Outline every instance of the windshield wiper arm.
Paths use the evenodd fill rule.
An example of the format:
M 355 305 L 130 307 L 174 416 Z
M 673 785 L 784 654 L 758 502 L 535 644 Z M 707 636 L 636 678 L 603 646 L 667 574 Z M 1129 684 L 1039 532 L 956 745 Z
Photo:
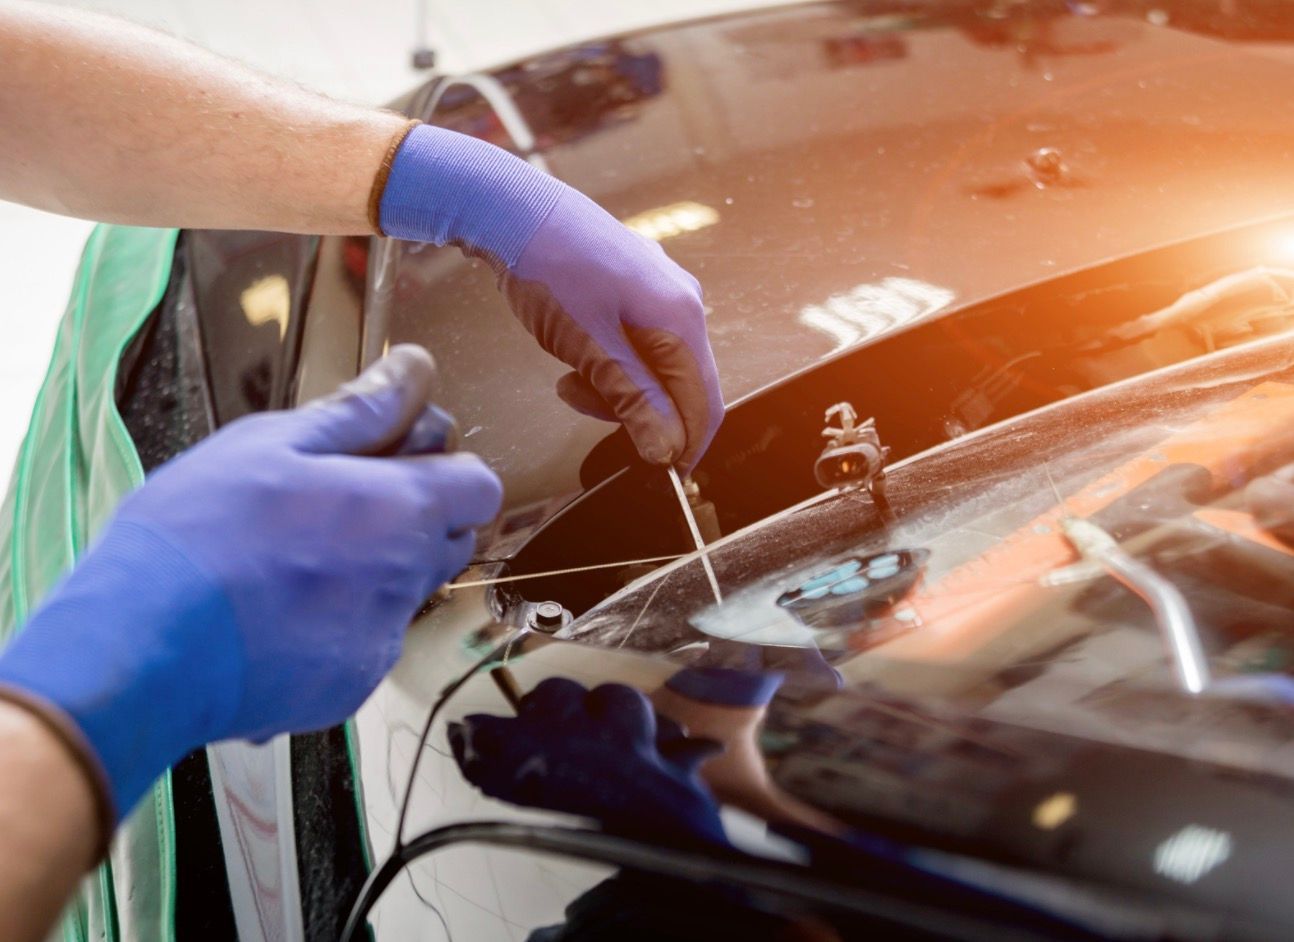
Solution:
M 1092 521 L 1068 516 L 1060 521 L 1066 537 L 1084 559 L 1099 565 L 1118 581 L 1145 601 L 1150 608 L 1172 656 L 1177 677 L 1184 690 L 1193 696 L 1203 693 L 1211 684 L 1210 670 L 1204 654 L 1195 620 L 1180 590 L 1151 567 L 1123 550 L 1112 536 Z

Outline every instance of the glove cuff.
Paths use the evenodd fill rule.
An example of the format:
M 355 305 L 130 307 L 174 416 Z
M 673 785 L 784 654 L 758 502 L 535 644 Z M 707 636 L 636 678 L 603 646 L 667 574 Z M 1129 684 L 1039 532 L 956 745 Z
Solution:
M 496 146 L 443 128 L 421 125 L 410 128 L 398 142 L 378 203 L 378 231 L 397 238 L 443 245 L 451 242 L 483 252 L 509 269 L 513 266 L 566 187 L 560 181 Z
M 784 680 L 783 673 L 768 671 L 751 671 L 719 667 L 694 667 L 681 670 L 670 678 L 665 685 L 670 690 L 690 699 L 715 705 L 744 708 L 763 707 L 771 701 Z
M 376 175 L 369 194 L 367 206 L 367 215 L 370 226 L 374 233 L 380 236 L 386 235 L 381 226 L 380 205 L 396 155 L 410 132 L 422 123 L 417 120 L 411 120 L 393 136 Z
M 219 737 L 226 728 L 243 692 L 237 650 L 231 650 L 229 639 L 235 636 L 233 612 L 223 594 L 175 548 L 145 527 L 119 518 L 66 579 L 55 588 L 0 656 L 0 688 L 21 694 L 27 704 L 52 706 L 38 711 L 45 718 L 63 715 L 75 723 L 79 736 L 68 741 L 93 754 L 108 786 L 113 826 L 129 811 L 157 776 L 196 745 Z

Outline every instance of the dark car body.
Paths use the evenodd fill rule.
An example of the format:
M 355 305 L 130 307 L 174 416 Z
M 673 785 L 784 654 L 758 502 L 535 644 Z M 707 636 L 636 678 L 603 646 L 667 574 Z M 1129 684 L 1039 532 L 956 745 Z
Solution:
M 1286 397 L 1294 390 L 1294 294 L 1294 26 L 1281 3 L 815 3 L 717 17 L 558 50 L 486 74 L 434 78 L 398 103 L 410 115 L 493 141 L 544 167 L 654 239 L 701 280 L 730 415 L 694 476 L 713 524 L 711 557 L 725 600 L 716 606 L 664 474 L 636 463 L 623 432 L 567 410 L 552 388 L 567 367 L 541 354 L 507 310 L 488 268 L 451 248 L 266 233 L 183 232 L 165 299 L 131 349 L 117 401 L 150 468 L 223 423 L 325 393 L 392 342 L 423 343 L 439 363 L 437 399 L 506 484 L 506 506 L 461 582 L 509 579 L 435 598 L 411 628 L 405 657 L 348 729 L 290 738 L 273 754 L 216 749 L 187 758 L 177 771 L 177 933 L 335 939 L 367 873 L 392 847 L 414 756 L 420 756 L 405 834 L 484 818 L 526 821 L 536 832 L 479 829 L 408 865 L 370 915 L 376 938 L 515 938 L 567 918 L 571 938 L 597 938 L 598 916 L 620 910 L 645 921 L 671 893 L 758 933 L 810 926 L 846 937 L 1287 938 L 1294 924 L 1285 884 L 1294 820 L 1291 714 L 1279 703 L 1184 695 L 1148 607 L 1098 573 L 1055 586 L 1045 580 L 1076 561 L 1059 528 L 1064 514 L 1090 515 L 1182 586 L 1217 674 L 1288 673 L 1294 651 L 1294 555 L 1230 514 L 1245 483 L 1294 459 Z M 676 671 L 728 658 L 787 678 L 748 740 L 763 773 L 715 788 L 744 818 L 746 852 L 783 861 L 759 872 L 763 896 L 721 862 L 687 875 L 644 857 L 594 890 L 627 857 L 542 830 L 558 818 L 485 800 L 458 774 L 439 725 L 418 739 L 429 707 L 459 681 L 441 719 L 510 707 L 480 667 L 511 637 L 511 681 L 527 690 L 546 676 L 629 683 L 651 693 Z M 826 408 L 844 400 L 874 419 L 888 453 L 889 520 L 860 488 L 824 490 L 814 477 Z M 810 604 L 865 570 L 883 580 L 895 552 L 911 576 L 882 605 L 828 609 Z M 556 637 L 535 638 L 534 612 L 546 600 L 564 612 Z M 1136 516 L 1128 507 L 1165 492 L 1172 499 Z M 722 931 L 697 915 L 697 938 Z

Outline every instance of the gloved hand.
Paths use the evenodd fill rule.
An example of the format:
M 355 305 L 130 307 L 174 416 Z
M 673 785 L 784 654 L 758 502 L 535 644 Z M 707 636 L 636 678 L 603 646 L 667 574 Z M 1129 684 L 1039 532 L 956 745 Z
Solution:
M 582 194 L 493 145 L 439 128 L 417 126 L 407 135 L 394 157 L 380 197 L 376 222 L 384 233 L 403 239 L 456 245 L 489 261 L 515 314 L 546 350 L 575 369 L 558 383 L 558 394 L 577 410 L 601 418 L 619 418 L 645 461 L 690 469 L 705 451 L 723 416 L 723 401 L 705 325 L 699 282 L 667 257 L 659 245 L 629 230 Z
M 477 714 L 449 726 L 450 746 L 465 777 L 489 796 L 523 806 L 534 807 L 595 818 L 607 832 L 648 839 L 665 839 L 684 844 L 727 844 L 715 801 L 699 777 L 699 766 L 721 748 L 713 741 L 688 738 L 678 724 L 656 715 L 646 697 L 633 688 L 613 683 L 589 691 L 572 680 L 552 677 L 521 698 L 516 719 Z
M 397 659 L 409 619 L 423 600 L 468 563 L 474 544 L 472 528 L 492 520 L 500 507 L 501 483 L 479 459 L 469 454 L 361 457 L 396 449 L 411 431 L 434 443 L 427 399 L 434 370 L 425 350 L 401 346 L 333 396 L 296 410 L 255 415 L 237 421 L 156 471 L 141 489 L 127 498 L 96 544 L 47 600 L 0 658 L 0 693 L 34 704 L 56 726 L 70 716 L 88 768 L 100 771 L 111 822 L 120 819 L 157 775 L 193 748 L 228 737 L 263 739 L 280 732 L 313 730 L 337 723 L 354 712 Z

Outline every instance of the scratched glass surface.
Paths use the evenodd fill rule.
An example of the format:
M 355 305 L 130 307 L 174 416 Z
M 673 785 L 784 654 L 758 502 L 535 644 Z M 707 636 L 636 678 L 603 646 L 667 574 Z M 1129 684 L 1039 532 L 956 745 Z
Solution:
M 783 671 L 788 679 L 761 719 L 757 748 L 776 788 L 763 794 L 764 806 L 827 830 L 857 826 L 920 845 L 934 867 L 942 850 L 1026 863 L 1099 883 L 1078 905 L 1108 911 L 1100 892 L 1135 890 L 1278 920 L 1292 917 L 1288 895 L 1273 890 L 1273 870 L 1251 849 L 1294 823 L 1294 711 L 1263 692 L 1221 690 L 1193 698 L 1178 688 L 1168 647 L 1142 602 L 1103 573 L 1084 570 L 1060 529 L 1068 516 L 1097 520 L 1133 554 L 1177 583 L 1194 611 L 1216 681 L 1289 674 L 1294 604 L 1293 555 L 1243 523 L 1237 497 L 1252 479 L 1294 460 L 1294 350 L 1286 339 L 1258 342 L 1053 407 L 947 445 L 891 469 L 888 495 L 901 522 L 885 532 L 862 493 L 834 494 L 789 510 L 725 540 L 711 551 L 725 601 L 716 606 L 699 564 L 685 559 L 646 576 L 575 621 L 563 638 L 512 663 L 523 689 L 554 673 L 591 684 L 625 678 L 649 692 L 678 667 L 716 665 Z M 784 608 L 827 587 L 894 577 L 898 549 L 921 550 L 922 581 L 888 609 L 854 625 L 798 619 Z M 500 813 L 451 773 L 439 739 L 426 746 L 437 759 L 417 786 L 420 803 Z M 507 712 L 485 677 L 464 688 L 453 712 Z M 437 888 L 445 867 L 427 862 L 409 876 L 421 895 Z M 627 666 L 632 652 L 667 654 L 652 676 Z
M 670 653 L 680 663 L 713 663 L 715 647 L 815 648 L 853 684 L 879 684 L 888 690 L 980 709 L 988 697 L 995 711 L 1051 723 L 1089 735 L 1121 701 L 1118 696 L 1077 712 L 1070 707 L 1096 688 L 1129 686 L 1171 702 L 1178 693 L 1172 654 L 1145 602 L 1093 564 L 1082 564 L 1063 532 L 1067 517 L 1097 521 L 1129 551 L 1180 586 L 1218 679 L 1255 673 L 1286 673 L 1294 664 L 1294 555 L 1254 523 L 1242 500 L 1246 483 L 1294 460 L 1294 394 L 1289 367 L 1294 357 L 1288 341 L 1266 341 L 1046 409 L 899 464 L 888 474 L 888 494 L 901 522 L 885 531 L 863 491 L 827 495 L 726 539 L 709 552 L 725 598 L 716 606 L 699 564 L 689 557 L 646 576 L 575 621 L 569 635 L 585 644 Z M 807 590 L 831 604 L 829 584 L 857 594 L 859 573 L 893 577 L 896 551 L 924 549 L 918 585 L 885 611 L 843 622 L 826 609 L 816 621 L 787 606 L 788 592 Z
M 710 554 L 725 600 L 716 606 L 698 564 L 685 560 L 644 578 L 575 621 L 571 635 L 584 644 L 667 653 L 676 664 L 778 669 L 788 678 L 764 717 L 759 749 L 779 790 L 835 820 L 925 843 L 1030 862 L 1127 888 L 1168 887 L 1168 895 L 1283 921 L 1294 915 L 1255 847 L 1294 826 L 1294 715 L 1287 696 L 1294 667 L 1294 550 L 1253 524 L 1243 497 L 1248 483 L 1294 461 L 1294 345 L 1275 338 L 1063 403 L 945 446 L 891 469 L 888 494 L 901 523 L 886 532 L 861 493 L 837 494 L 788 511 L 721 542 Z M 1062 531 L 1071 516 L 1097 521 L 1130 554 L 1170 580 L 1189 604 L 1214 685 L 1199 697 L 1182 690 L 1171 645 L 1143 600 L 1100 568 L 1082 562 Z M 851 623 L 807 621 L 779 605 L 834 585 L 856 590 L 858 574 L 891 577 L 896 549 L 928 550 L 921 581 L 889 610 Z M 1196 886 L 1197 872 L 1216 869 L 1215 877 Z
M 1143 605 L 1103 574 L 1075 572 L 1058 527 L 1067 515 L 1097 518 L 1133 552 L 1183 585 L 1206 641 L 1217 678 L 1287 671 L 1291 617 L 1289 554 L 1262 543 L 1261 533 L 1237 532 L 1234 497 L 1252 478 L 1294 459 L 1294 350 L 1287 341 L 1269 339 L 1072 401 L 948 445 L 891 469 L 889 495 L 901 522 L 886 533 L 862 493 L 835 494 L 791 510 L 721 543 L 711 555 L 726 599 L 716 607 L 700 565 L 686 559 L 644 578 L 575 621 L 568 640 L 530 650 L 509 664 L 523 690 L 554 673 L 591 685 L 621 678 L 650 691 L 679 666 L 726 664 L 784 671 L 788 680 L 763 717 L 757 747 L 776 787 L 764 800 L 820 829 L 860 826 L 925 847 L 914 854 L 936 867 L 944 850 L 1030 864 L 1099 883 L 1076 906 L 1109 913 L 1106 890 L 1150 892 L 1277 919 L 1289 918 L 1287 895 L 1272 891 L 1273 871 L 1248 849 L 1294 823 L 1294 715 L 1286 704 L 1230 695 L 1187 697 L 1176 687 L 1166 647 Z M 475 928 L 520 930 L 605 877 L 606 870 L 554 864 L 552 892 L 527 901 L 496 894 L 501 856 L 485 851 L 458 852 L 413 863 L 406 878 L 423 909 L 451 937 Z M 860 573 L 888 579 L 896 547 L 924 549 L 922 581 L 887 612 L 854 629 L 753 616 L 773 611 L 791 588 L 812 596 L 840 560 L 870 560 L 828 584 L 847 584 Z M 417 828 L 467 816 L 550 821 L 551 817 L 486 800 L 454 772 L 441 735 L 432 736 L 414 793 Z M 494 686 L 481 675 L 453 699 L 453 714 L 509 711 Z M 633 652 L 668 653 L 655 676 L 619 664 Z M 730 610 L 744 631 L 724 632 Z M 1249 579 L 1255 569 L 1275 574 L 1267 583 Z M 833 668 L 845 686 L 823 685 Z M 1193 873 L 1217 872 L 1197 885 Z

